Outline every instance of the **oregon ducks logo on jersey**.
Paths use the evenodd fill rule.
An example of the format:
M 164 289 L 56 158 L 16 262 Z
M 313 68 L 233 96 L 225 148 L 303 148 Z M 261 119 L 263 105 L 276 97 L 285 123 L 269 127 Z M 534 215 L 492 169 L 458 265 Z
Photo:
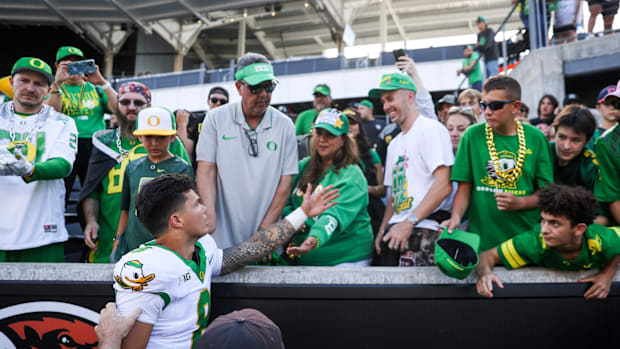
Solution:
M 35 160 L 37 153 L 37 149 L 35 145 L 31 143 L 24 141 L 14 141 L 7 144 L 7 148 L 9 152 L 13 153 L 15 157 L 19 160 L 25 158 L 27 162 L 32 162 Z
M 495 187 L 499 189 L 516 189 L 516 184 L 518 180 L 514 181 L 508 181 L 497 173 L 493 164 L 492 161 L 489 160 L 486 165 L 488 175 L 480 181 L 481 183 L 489 187 Z M 509 176 L 515 169 L 516 165 L 516 155 L 513 153 L 505 150 L 498 153 L 499 162 L 502 170 Z
M 599 235 L 597 234 L 594 239 L 587 239 L 587 246 L 591 253 L 591 255 L 602 252 L 602 241 Z
M 125 263 L 121 269 L 120 275 L 114 275 L 115 280 L 119 286 L 125 289 L 131 289 L 135 291 L 141 291 L 144 287 L 148 286 L 148 282 L 152 281 L 155 277 L 155 274 L 150 274 L 145 276 L 143 270 L 143 264 L 138 260 L 132 260 Z
M 408 164 L 408 159 L 406 155 L 403 155 L 398 158 L 393 171 L 393 191 L 392 195 L 394 204 L 394 209 L 397 215 L 401 212 L 406 211 L 412 207 L 413 197 L 408 196 L 408 181 L 406 175 L 406 171 Z

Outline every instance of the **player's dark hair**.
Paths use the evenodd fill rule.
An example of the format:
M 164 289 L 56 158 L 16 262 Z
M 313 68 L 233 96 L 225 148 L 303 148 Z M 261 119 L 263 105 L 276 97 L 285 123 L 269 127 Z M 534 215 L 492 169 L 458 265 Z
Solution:
M 539 193 L 539 205 L 540 211 L 553 216 L 561 217 L 565 217 L 569 219 L 572 226 L 582 223 L 589 225 L 593 223 L 598 207 L 598 202 L 594 196 L 593 193 L 581 186 L 571 187 L 564 185 L 554 184 L 550 184 L 545 188 L 541 189 Z
M 482 88 L 483 92 L 489 92 L 495 90 L 503 90 L 507 98 L 514 100 L 521 100 L 521 87 L 518 81 L 510 76 L 504 75 L 498 75 L 487 79 Z
M 576 133 L 585 135 L 588 142 L 596 130 L 596 121 L 589 109 L 580 105 L 571 104 L 565 107 L 556 117 L 553 123 L 553 125 L 557 131 L 560 126 L 572 128 Z
M 156 178 L 142 186 L 135 200 L 137 215 L 139 219 L 148 231 L 156 238 L 167 231 L 169 218 L 174 213 L 179 211 L 185 203 L 187 197 L 184 193 L 190 190 L 195 190 L 195 184 L 193 179 L 187 175 L 183 174 L 167 174 Z

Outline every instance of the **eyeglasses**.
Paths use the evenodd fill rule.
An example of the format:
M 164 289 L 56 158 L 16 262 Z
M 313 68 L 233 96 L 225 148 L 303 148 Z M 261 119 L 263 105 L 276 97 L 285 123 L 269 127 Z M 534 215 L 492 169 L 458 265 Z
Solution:
M 244 129 L 246 136 L 247 136 L 249 141 L 248 154 L 253 157 L 258 157 L 258 153 L 257 132 L 254 130 L 250 130 Z
M 264 89 L 266 93 L 270 93 L 274 91 L 276 87 L 277 84 L 275 82 L 271 81 L 270 82 L 257 85 L 249 85 L 246 81 L 242 80 L 241 79 L 240 83 L 248 88 L 252 94 L 258 94 L 260 93 L 262 89 Z
M 610 98 L 603 103 L 609 105 L 615 109 L 616 109 L 620 110 L 620 99 L 612 97 Z
M 488 106 L 491 110 L 496 111 L 502 109 L 505 105 L 506 104 L 511 103 L 516 101 L 514 100 L 502 100 L 498 101 L 492 101 L 487 103 L 482 101 L 480 101 L 481 108 L 485 111 Z
M 220 99 L 215 97 L 211 97 L 210 100 L 211 103 L 214 104 L 218 104 L 223 105 L 228 103 L 228 100 L 226 99 Z
M 123 106 L 128 106 L 133 103 L 134 106 L 137 107 L 141 107 L 145 105 L 146 103 L 146 102 L 139 100 L 135 100 L 123 99 L 125 100 L 120 100 L 118 103 Z
M 466 107 L 452 106 L 454 107 L 450 107 L 448 111 L 448 115 L 459 114 L 467 115 L 473 117 L 475 117 L 473 109 L 470 107 Z

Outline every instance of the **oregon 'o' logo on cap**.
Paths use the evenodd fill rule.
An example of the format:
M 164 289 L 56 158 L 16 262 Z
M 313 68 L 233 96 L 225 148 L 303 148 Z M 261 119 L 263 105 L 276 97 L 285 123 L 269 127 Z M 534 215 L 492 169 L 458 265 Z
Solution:
M 34 58 L 29 61 L 29 65 L 36 68 L 41 69 L 42 69 L 45 67 L 45 63 L 41 60 L 37 58 Z
M 68 49 L 68 52 L 71 53 L 79 53 L 77 49 L 72 47 Z
M 151 115 L 153 116 L 149 116 L 147 120 L 147 124 L 152 127 L 156 127 L 159 126 L 160 122 L 160 118 L 156 115 Z
M 267 142 L 266 146 L 268 150 L 276 151 L 277 149 L 277 143 L 270 141 L 268 142 Z

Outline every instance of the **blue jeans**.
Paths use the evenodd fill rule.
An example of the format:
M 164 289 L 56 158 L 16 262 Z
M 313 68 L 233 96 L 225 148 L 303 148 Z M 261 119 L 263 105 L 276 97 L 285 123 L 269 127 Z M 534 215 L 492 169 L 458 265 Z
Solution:
M 485 62 L 485 78 L 487 79 L 491 77 L 499 74 L 499 69 L 498 60 L 495 60 L 491 61 Z
M 471 83 L 470 82 L 470 87 L 473 89 L 477 90 L 481 92 L 482 90 L 483 81 L 477 81 L 479 82 Z

